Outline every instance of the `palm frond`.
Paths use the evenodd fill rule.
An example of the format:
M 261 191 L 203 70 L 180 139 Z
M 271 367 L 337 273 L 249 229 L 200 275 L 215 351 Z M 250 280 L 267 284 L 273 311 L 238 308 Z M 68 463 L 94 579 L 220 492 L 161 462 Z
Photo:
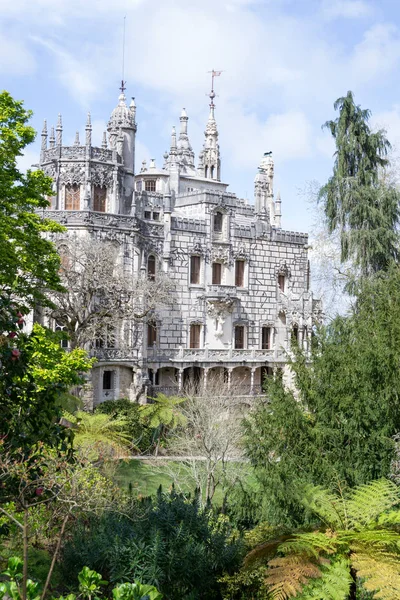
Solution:
M 308 583 L 311 578 L 317 578 L 321 576 L 321 571 L 318 564 L 307 556 L 291 554 L 287 556 L 273 559 L 269 563 L 269 568 L 266 579 L 266 583 L 274 600 L 286 600 L 296 596 L 302 589 L 304 585 Z
M 367 554 L 360 554 L 352 554 L 351 560 L 353 568 L 357 571 L 357 575 L 364 580 L 363 586 L 368 591 L 374 592 L 374 598 L 384 600 L 398 600 L 400 597 L 400 562 L 396 556 L 386 556 L 384 561 L 382 554 L 377 557 Z
M 353 490 L 347 504 L 350 525 L 356 528 L 360 526 L 366 525 L 377 520 L 380 515 L 394 506 L 400 503 L 400 489 L 392 482 L 388 480 L 377 480 L 364 485 L 359 486 Z

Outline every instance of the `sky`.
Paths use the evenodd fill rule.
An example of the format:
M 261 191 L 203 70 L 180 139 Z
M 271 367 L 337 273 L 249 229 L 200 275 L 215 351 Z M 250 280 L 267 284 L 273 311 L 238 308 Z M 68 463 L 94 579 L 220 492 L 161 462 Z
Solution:
M 372 127 L 384 127 L 395 149 L 400 145 L 400 2 L 394 0 L 0 0 L 0 86 L 33 110 L 32 124 L 40 132 L 44 119 L 55 126 L 58 112 L 63 115 L 64 143 L 72 143 L 77 129 L 83 135 L 87 112 L 91 112 L 93 127 L 93 143 L 99 146 L 109 115 L 117 102 L 122 71 L 122 47 L 124 16 L 126 25 L 125 64 L 126 95 L 135 97 L 137 108 L 136 169 L 140 170 L 141 160 L 153 158 L 161 165 L 163 152 L 169 148 L 171 127 L 179 124 L 180 111 L 185 106 L 189 119 L 189 136 L 197 157 L 202 145 L 208 112 L 211 69 L 222 70 L 222 75 L 216 79 L 216 112 L 222 161 L 222 180 L 230 184 L 229 190 L 253 203 L 254 178 L 263 152 L 272 151 L 275 162 L 275 192 L 282 192 L 282 228 L 297 231 L 311 231 L 315 215 L 304 191 L 312 181 L 325 182 L 332 172 L 334 147 L 329 133 L 320 126 L 335 117 L 334 100 L 352 90 L 359 105 L 372 110 Z M 38 161 L 39 141 L 28 148 L 20 164 L 25 167 Z

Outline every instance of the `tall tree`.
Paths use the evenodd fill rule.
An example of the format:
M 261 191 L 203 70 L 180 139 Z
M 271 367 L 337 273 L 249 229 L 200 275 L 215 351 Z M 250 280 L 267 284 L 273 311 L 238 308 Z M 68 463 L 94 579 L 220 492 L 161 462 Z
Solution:
M 329 232 L 339 231 L 341 239 L 341 261 L 351 259 L 364 277 L 386 268 L 390 262 L 399 258 L 397 226 L 399 222 L 399 193 L 395 186 L 381 177 L 381 172 L 388 164 L 387 155 L 390 145 L 383 130 L 372 132 L 369 125 L 371 113 L 355 104 L 352 92 L 349 91 L 346 96 L 338 99 L 333 106 L 339 113 L 338 119 L 325 123 L 335 140 L 336 148 L 333 174 L 326 185 L 320 189 L 320 199 L 324 204 Z
M 248 417 L 246 424 L 246 447 L 260 485 L 260 499 L 261 517 L 275 523 L 303 523 L 304 515 L 300 500 L 304 483 L 320 484 L 332 488 L 339 483 L 352 487 L 389 474 L 394 452 L 393 436 L 400 430 L 400 377 L 398 366 L 400 359 L 400 269 L 393 265 L 389 271 L 361 281 L 357 293 L 357 302 L 349 318 L 338 317 L 327 328 L 323 328 L 315 334 L 310 365 L 308 356 L 298 350 L 292 364 L 296 394 L 286 388 L 278 378 L 270 383 L 268 390 L 269 401 L 261 405 Z
M 61 289 L 59 274 L 60 260 L 54 244 L 42 235 L 46 232 L 59 232 L 64 230 L 59 224 L 39 216 L 35 210 L 49 206 L 45 195 L 51 195 L 51 180 L 40 171 L 21 173 L 17 166 L 17 158 L 23 154 L 23 149 L 35 139 L 35 131 L 27 124 L 32 112 L 25 109 L 22 102 L 14 100 L 9 93 L 3 91 L 0 95 L 0 294 L 4 297 L 9 297 L 21 305 L 31 307 L 38 303 L 48 303 L 48 290 Z

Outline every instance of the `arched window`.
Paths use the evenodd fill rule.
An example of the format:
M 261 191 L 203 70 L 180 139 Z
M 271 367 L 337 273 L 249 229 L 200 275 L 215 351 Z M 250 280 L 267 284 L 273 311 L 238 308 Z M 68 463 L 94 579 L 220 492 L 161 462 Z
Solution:
M 147 346 L 149 347 L 153 347 L 153 345 L 157 343 L 157 326 L 155 322 L 153 321 L 149 321 L 147 325 Z
M 77 184 L 70 185 L 65 185 L 65 210 L 80 210 L 80 186 Z
M 107 192 L 107 188 L 95 185 L 93 193 L 93 210 L 96 212 L 106 212 L 106 204 Z
M 223 214 L 220 212 L 215 212 L 214 215 L 213 224 L 213 228 L 214 232 L 218 233 L 222 233 L 223 219 Z
M 147 263 L 147 274 L 149 279 L 153 280 L 155 279 L 156 271 L 156 260 L 154 255 L 150 255 L 148 258 Z
M 205 166 L 205 178 L 209 177 L 208 176 L 208 166 Z
M 213 179 L 214 179 L 214 166 L 211 166 L 210 171 L 210 178 Z

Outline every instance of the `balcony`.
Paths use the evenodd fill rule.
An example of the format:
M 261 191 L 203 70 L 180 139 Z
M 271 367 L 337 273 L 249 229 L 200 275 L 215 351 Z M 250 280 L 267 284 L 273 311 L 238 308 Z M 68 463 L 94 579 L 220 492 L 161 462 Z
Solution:
M 90 357 L 95 358 L 98 360 L 110 362 L 111 361 L 123 361 L 130 362 L 138 360 L 138 348 L 95 348 L 90 351 Z
M 154 348 L 148 351 L 148 362 L 196 363 L 202 362 L 211 363 L 244 363 L 261 364 L 275 360 L 278 358 L 275 354 L 273 349 L 269 350 L 251 349 L 239 349 L 227 348 L 217 349 L 201 348 L 197 349 L 180 347 L 182 348 L 173 349 L 169 351 L 162 351 L 158 348 Z

